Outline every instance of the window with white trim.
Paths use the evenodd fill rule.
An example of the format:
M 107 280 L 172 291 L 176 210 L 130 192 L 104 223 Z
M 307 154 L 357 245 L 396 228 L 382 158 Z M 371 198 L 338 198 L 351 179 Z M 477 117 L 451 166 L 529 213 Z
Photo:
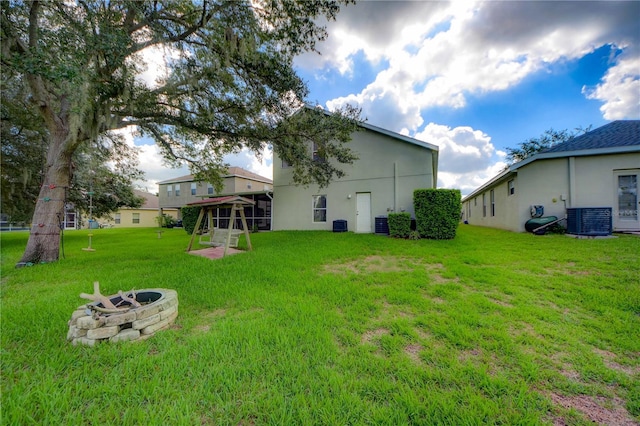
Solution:
M 487 213 L 486 193 L 483 193 L 482 196 L 482 205 L 483 217 L 486 217 Z
M 132 216 L 132 223 L 135 224 L 139 224 L 140 222 L 140 213 L 133 213 Z
M 195 183 L 191 183 L 191 195 L 196 195 L 197 184 L 194 182 Z
M 172 187 L 173 189 L 172 185 L 167 185 L 167 196 L 171 196 L 172 194 Z
M 208 183 L 207 186 L 207 194 L 211 195 L 212 194 L 214 193 L 214 189 L 212 184 Z
M 318 223 L 327 222 L 327 204 L 326 195 L 314 195 L 312 200 L 313 204 L 312 208 L 313 222 Z
M 514 195 L 515 193 L 515 183 L 514 179 L 508 181 L 508 195 Z
M 320 144 L 313 142 L 313 153 L 312 155 L 313 161 L 322 162 L 326 161 L 325 160 L 324 156 L 320 153 Z
M 121 213 L 115 213 L 115 218 L 114 220 L 115 224 L 120 224 L 121 222 Z
M 491 212 L 491 217 L 495 216 L 495 195 L 494 190 L 491 190 L 490 193 Z

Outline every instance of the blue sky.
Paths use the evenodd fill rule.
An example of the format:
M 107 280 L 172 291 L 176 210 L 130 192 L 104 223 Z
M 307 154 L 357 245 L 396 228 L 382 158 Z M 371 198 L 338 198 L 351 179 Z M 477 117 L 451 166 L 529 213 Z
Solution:
M 361 107 L 369 123 L 437 145 L 440 149 L 439 187 L 456 188 L 467 194 L 504 168 L 504 151 L 551 128 L 559 130 L 591 126 L 595 128 L 616 119 L 640 119 L 640 1 L 596 2 L 492 1 L 480 3 L 465 1 L 446 2 L 362 1 L 343 8 L 335 21 L 326 23 L 329 37 L 317 46 L 322 54 L 306 53 L 295 59 L 295 68 L 311 89 L 307 101 L 331 110 L 347 103 Z M 231 163 L 271 177 L 271 154 L 260 164 L 248 151 L 227 159 Z M 151 147 L 148 154 L 149 181 L 157 181 L 185 174 L 183 170 L 160 169 L 151 157 Z

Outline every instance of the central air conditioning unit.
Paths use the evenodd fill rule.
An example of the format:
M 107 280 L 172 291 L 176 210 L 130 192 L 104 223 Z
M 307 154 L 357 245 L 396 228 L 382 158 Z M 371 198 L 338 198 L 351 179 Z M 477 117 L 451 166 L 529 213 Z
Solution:
M 587 208 L 567 208 L 567 233 L 576 235 L 589 236 L 607 236 L 612 234 L 613 227 L 612 220 L 612 208 L 608 207 L 591 207 Z

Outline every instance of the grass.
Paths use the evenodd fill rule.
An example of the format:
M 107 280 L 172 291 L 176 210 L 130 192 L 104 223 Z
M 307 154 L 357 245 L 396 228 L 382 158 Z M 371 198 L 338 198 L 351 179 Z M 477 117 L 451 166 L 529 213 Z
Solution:
M 87 231 L 66 232 L 64 239 L 64 261 L 14 270 L 26 242 L 27 233 L 2 233 L 1 302 L 2 424 L 194 425 L 438 424 L 459 425 L 488 424 L 637 424 L 640 420 L 640 237 L 629 236 L 600 240 L 578 240 L 559 235 L 536 236 L 462 225 L 454 241 L 398 240 L 379 236 L 323 232 L 277 232 L 252 234 L 254 251 L 213 261 L 184 253 L 189 238 L 182 229 L 167 229 L 159 240 L 154 229 L 92 229 L 94 253 L 80 250 L 88 244 Z M 142 342 L 75 347 L 65 340 L 69 315 L 83 302 L 77 294 L 92 291 L 92 281 L 99 281 L 105 295 L 122 290 L 159 287 L 177 289 L 181 311 L 175 325 Z

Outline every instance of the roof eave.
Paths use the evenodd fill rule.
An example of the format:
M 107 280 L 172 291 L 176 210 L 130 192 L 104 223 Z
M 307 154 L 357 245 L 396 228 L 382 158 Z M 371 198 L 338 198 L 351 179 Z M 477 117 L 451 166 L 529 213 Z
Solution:
M 640 145 L 632 145 L 630 146 L 625 146 L 590 149 L 542 153 L 534 155 L 511 166 L 510 168 L 514 170 L 538 160 L 572 157 L 584 156 L 607 155 L 636 152 L 640 152 Z

